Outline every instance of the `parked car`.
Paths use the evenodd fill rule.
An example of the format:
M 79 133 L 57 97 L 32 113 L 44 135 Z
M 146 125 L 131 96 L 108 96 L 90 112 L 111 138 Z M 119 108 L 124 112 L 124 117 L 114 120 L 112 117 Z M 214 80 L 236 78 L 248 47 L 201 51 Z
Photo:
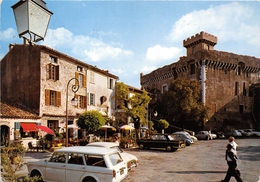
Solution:
M 235 130 L 234 129 L 230 130 L 230 131 L 225 133 L 227 137 L 231 136 L 236 137 L 242 137 L 242 133 L 238 130 Z
M 212 139 L 216 138 L 216 134 L 211 134 L 211 132 L 209 131 L 200 131 L 194 136 L 201 140 L 204 139 L 208 140 L 212 140 Z
M 186 141 L 184 140 L 179 140 L 173 137 L 172 135 L 168 134 L 162 134 L 158 133 L 156 134 L 152 134 L 151 133 L 150 138 L 147 138 L 137 139 L 137 145 L 138 145 L 140 149 L 151 148 L 163 148 L 170 152 L 171 151 L 176 150 L 182 147 L 185 147 L 186 145 Z
M 193 141 L 186 133 L 182 132 L 175 132 L 171 135 L 175 136 L 173 137 L 179 140 L 185 140 L 186 142 L 186 146 L 189 146 L 194 143 Z
M 108 148 L 116 149 L 121 155 L 122 158 L 126 161 L 127 161 L 127 167 L 129 171 L 131 169 L 138 166 L 138 160 L 136 156 L 123 151 L 119 146 L 119 144 L 114 142 L 92 142 L 94 143 L 89 143 L 87 146 L 101 147 Z
M 256 131 L 253 129 L 245 129 L 244 131 L 248 133 L 250 137 L 251 136 L 255 136 L 259 137 L 260 136 L 260 132 Z
M 27 166 L 30 176 L 41 176 L 43 181 L 81 182 L 119 182 L 126 178 L 128 174 L 128 171 L 126 165 L 126 161 L 123 160 L 120 154 L 116 149 L 112 149 L 104 148 L 100 151 L 100 147 L 76 146 L 72 147 L 65 147 L 54 151 L 52 155 L 48 160 L 32 162 L 28 162 Z
M 242 135 L 244 137 L 250 137 L 251 133 L 247 132 L 243 129 L 238 129 L 238 130 Z
M 193 138 L 193 142 L 194 142 L 198 141 L 197 137 L 196 137 L 185 131 L 183 132 L 186 133 L 192 140 Z
M 217 138 L 221 139 L 226 138 L 225 134 L 223 133 L 225 132 L 217 132 L 216 136 L 217 134 Z

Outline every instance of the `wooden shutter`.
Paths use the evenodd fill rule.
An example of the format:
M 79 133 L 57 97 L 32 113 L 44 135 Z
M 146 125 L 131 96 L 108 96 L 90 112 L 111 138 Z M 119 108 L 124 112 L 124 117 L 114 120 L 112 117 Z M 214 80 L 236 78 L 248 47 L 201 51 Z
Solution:
M 86 82 L 87 76 L 85 75 L 83 75 L 83 87 L 86 88 L 87 84 Z
M 56 106 L 61 106 L 61 92 L 58 92 L 57 90 L 56 95 Z
M 59 66 L 55 66 L 55 80 L 59 80 Z
M 75 72 L 75 77 L 78 81 L 79 77 L 79 73 L 77 72 Z M 75 85 L 78 85 L 78 83 L 75 79 Z
M 46 89 L 45 92 L 45 105 L 50 105 L 50 90 Z
M 87 96 L 83 96 L 83 108 L 86 109 L 87 107 Z
M 51 78 L 51 64 L 47 64 L 46 67 L 46 72 L 47 76 L 46 74 L 48 80 L 49 79 Z

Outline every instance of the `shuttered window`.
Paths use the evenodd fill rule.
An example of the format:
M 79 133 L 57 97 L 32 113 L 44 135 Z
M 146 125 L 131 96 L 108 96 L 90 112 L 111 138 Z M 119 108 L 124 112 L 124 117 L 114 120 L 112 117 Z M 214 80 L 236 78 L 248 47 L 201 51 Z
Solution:
M 53 81 L 59 80 L 59 65 L 56 65 L 51 63 L 46 66 L 47 71 L 46 69 L 47 75 L 47 79 L 55 80 Z
M 76 72 L 75 74 L 75 78 L 79 81 L 79 85 L 80 87 L 84 87 L 85 89 L 86 85 L 86 76 L 87 75 Z M 75 81 L 76 86 L 77 85 L 77 81 Z
M 45 92 L 45 105 L 61 106 L 61 92 L 50 90 L 46 89 Z

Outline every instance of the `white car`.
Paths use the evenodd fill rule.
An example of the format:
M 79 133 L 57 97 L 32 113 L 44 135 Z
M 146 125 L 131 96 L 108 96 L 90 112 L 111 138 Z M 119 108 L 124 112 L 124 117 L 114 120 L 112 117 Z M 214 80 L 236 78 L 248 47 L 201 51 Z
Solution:
M 112 142 L 92 142 L 94 143 L 90 143 L 86 146 L 104 147 L 105 148 L 113 148 L 117 150 L 121 155 L 123 159 L 123 160 L 127 161 L 127 166 L 128 170 L 132 169 L 133 167 L 137 167 L 138 165 L 138 161 L 137 157 L 131 154 L 125 152 L 120 148 L 118 143 Z
M 248 133 L 250 137 L 251 136 L 258 136 L 259 137 L 260 136 L 260 132 L 256 131 L 253 129 L 245 129 L 244 131 Z
M 42 181 L 49 182 L 114 182 L 120 182 L 128 176 L 128 171 L 126 166 L 126 162 L 122 158 L 120 154 L 117 150 L 104 148 L 105 149 L 100 150 L 100 147 L 74 146 L 76 147 L 65 147 L 54 151 L 51 157 L 47 160 L 40 161 L 34 162 L 28 162 L 27 166 L 30 176 L 38 176 L 42 177 Z
M 207 131 L 200 131 L 194 136 L 197 138 L 201 140 L 202 139 L 211 140 L 217 137 L 216 136 L 215 134 L 211 134 L 211 132 Z

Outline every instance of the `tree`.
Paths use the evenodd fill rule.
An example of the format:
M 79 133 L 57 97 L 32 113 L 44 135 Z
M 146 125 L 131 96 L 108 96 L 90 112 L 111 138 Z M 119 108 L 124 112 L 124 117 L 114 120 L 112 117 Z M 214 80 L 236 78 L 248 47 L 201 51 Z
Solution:
M 116 93 L 117 107 L 118 109 L 122 109 L 125 116 L 126 117 L 131 117 L 134 124 L 134 126 L 136 130 L 137 137 L 140 138 L 140 128 L 141 124 L 147 124 L 146 115 L 147 110 L 146 109 L 147 105 L 151 99 L 148 94 L 149 93 L 144 90 L 140 93 L 138 92 L 134 93 L 132 97 L 129 97 L 129 87 L 122 82 L 117 82 L 116 87 Z
M 170 121 L 170 124 L 177 125 L 184 129 L 184 127 L 188 127 L 193 130 L 199 130 L 198 126 L 204 121 L 207 115 L 208 108 L 204 106 L 204 105 L 201 101 L 201 88 L 199 82 L 191 80 L 177 79 L 170 84 L 168 92 L 163 94 L 159 104 L 160 113 L 161 113 L 163 117 Z
M 158 123 L 160 129 L 161 127 L 162 130 L 162 134 L 164 130 L 165 129 L 169 127 L 169 123 L 164 119 L 160 119 Z
M 98 130 L 101 126 L 106 124 L 106 120 L 100 112 L 95 110 L 90 110 L 92 111 L 86 111 L 81 114 L 80 115 L 78 120 L 76 121 L 78 126 L 82 129 L 87 129 L 85 130 L 89 132 L 87 133 L 92 133 Z

